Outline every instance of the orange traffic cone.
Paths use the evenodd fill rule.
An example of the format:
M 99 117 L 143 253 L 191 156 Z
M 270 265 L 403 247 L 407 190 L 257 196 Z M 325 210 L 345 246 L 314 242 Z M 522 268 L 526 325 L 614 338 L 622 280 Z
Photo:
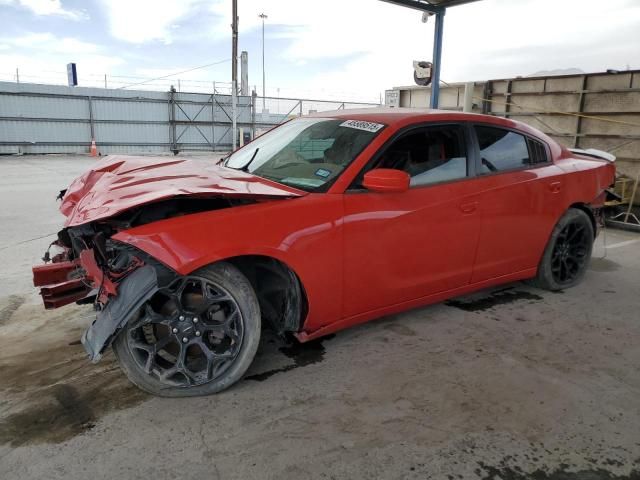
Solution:
M 97 155 L 97 150 L 96 143 L 94 139 L 92 139 L 90 150 L 90 156 L 92 157 L 96 157 Z

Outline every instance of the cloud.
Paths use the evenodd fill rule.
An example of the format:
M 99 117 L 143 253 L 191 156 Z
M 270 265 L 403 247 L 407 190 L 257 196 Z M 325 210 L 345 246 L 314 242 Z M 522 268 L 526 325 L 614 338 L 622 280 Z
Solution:
M 89 17 L 86 11 L 82 10 L 71 10 L 63 8 L 60 0 L 0 0 L 0 4 L 18 7 L 26 8 L 34 14 L 40 16 L 57 16 L 76 21 L 87 20 Z
M 626 0 L 610 0 L 604 10 L 600 1 L 592 0 L 519 0 L 486 0 L 450 9 L 446 14 L 442 78 L 450 82 L 525 75 L 537 70 L 570 67 L 577 67 L 591 71 L 626 62 L 625 58 L 637 61 L 634 52 L 638 44 L 640 27 L 640 4 Z M 413 84 L 412 60 L 432 60 L 434 18 L 426 24 L 421 23 L 419 12 L 377 1 L 367 0 L 328 0 L 310 5 L 306 2 L 244 0 L 239 7 L 241 35 L 259 34 L 260 20 L 257 15 L 264 10 L 267 15 L 266 42 L 285 41 L 287 46 L 278 53 L 281 59 L 300 66 L 294 76 L 289 72 L 277 80 L 282 87 L 297 88 L 307 65 L 320 64 L 327 67 L 318 73 L 307 74 L 304 81 L 305 89 L 319 91 L 328 88 L 353 92 L 377 98 L 379 92 L 394 85 Z M 211 7 L 221 18 L 221 26 L 231 21 L 228 2 L 219 0 Z
M 249 50 L 251 82 L 260 81 L 261 12 L 266 13 L 267 75 L 267 93 L 275 95 L 279 86 L 281 95 L 376 100 L 382 90 L 398 85 L 412 84 L 412 60 L 432 60 L 433 19 L 424 25 L 417 11 L 374 0 L 324 0 L 320 2 L 302 2 L 298 0 L 238 0 L 240 48 Z M 637 54 L 640 26 L 640 2 L 632 0 L 609 0 L 603 9 L 601 0 L 485 0 L 450 9 L 446 16 L 442 79 L 449 82 L 527 75 L 535 71 L 572 67 L 593 71 L 626 66 L 639 67 Z M 119 41 L 107 48 L 61 34 L 35 33 L 17 36 L 20 40 L 0 39 L 0 54 L 12 53 L 47 60 L 53 53 L 61 58 L 98 58 L 105 62 L 97 73 L 116 63 L 109 52 L 116 48 L 122 75 L 154 75 L 155 71 L 168 73 L 229 57 L 230 45 L 231 1 L 225 0 L 97 0 L 105 14 L 108 31 L 114 39 L 131 44 L 137 48 L 122 48 Z M 229 67 L 226 63 L 218 68 L 198 70 L 180 76 L 181 80 L 229 80 Z M 1 0 L 0 5 L 40 5 L 40 11 L 66 12 L 64 0 Z M 135 72 L 143 67 L 153 70 Z
M 66 64 L 70 62 L 76 62 L 78 67 L 80 83 L 86 85 L 93 83 L 99 84 L 102 80 L 102 75 L 125 63 L 123 56 L 112 56 L 107 53 L 106 49 L 94 43 L 86 42 L 70 37 L 60 37 L 48 32 L 44 33 L 31 32 L 18 36 L 12 36 L 0 37 L 0 65 L 4 66 L 0 75 L 3 80 L 12 80 L 15 73 L 15 68 L 19 69 L 22 82 L 43 83 L 66 83 Z
M 8 46 L 14 49 L 28 50 L 35 54 L 45 56 L 49 54 L 64 54 L 68 55 L 89 54 L 97 53 L 101 47 L 94 43 L 86 42 L 70 37 L 59 37 L 49 32 L 41 33 L 30 32 L 20 36 L 16 36 L 0 37 L 0 44 Z
M 100 0 L 101 5 L 107 16 L 111 35 L 117 39 L 134 44 L 141 44 L 153 41 L 160 41 L 166 44 L 173 43 L 176 27 L 176 22 L 194 13 L 194 7 L 205 0 Z

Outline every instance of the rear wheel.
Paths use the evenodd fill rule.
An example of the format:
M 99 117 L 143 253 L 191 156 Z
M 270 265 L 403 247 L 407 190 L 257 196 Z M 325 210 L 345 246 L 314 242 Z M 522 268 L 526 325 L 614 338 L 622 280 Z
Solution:
M 594 236 L 593 224 L 586 212 L 571 207 L 563 216 L 554 228 L 538 268 L 537 277 L 531 282 L 539 287 L 554 291 L 574 286 L 582 280 L 587 269 L 592 251 Z
M 175 397 L 212 394 L 227 388 L 240 379 L 252 362 L 259 343 L 261 322 L 258 302 L 250 283 L 239 270 L 230 264 L 220 263 L 203 268 L 192 275 L 179 278 L 169 286 L 158 291 L 144 306 L 136 317 L 132 318 L 114 342 L 114 351 L 122 369 L 130 380 L 140 388 L 155 395 Z

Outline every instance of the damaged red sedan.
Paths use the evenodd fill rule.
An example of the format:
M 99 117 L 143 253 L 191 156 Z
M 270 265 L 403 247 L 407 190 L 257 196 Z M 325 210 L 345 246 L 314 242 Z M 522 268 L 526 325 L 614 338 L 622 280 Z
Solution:
M 599 151 L 570 151 L 535 129 L 511 120 L 487 116 L 436 111 L 375 109 L 326 113 L 292 120 L 261 136 L 216 165 L 169 157 L 105 157 L 61 193 L 61 211 L 67 219 L 43 265 L 33 267 L 35 285 L 40 287 L 46 309 L 74 302 L 93 305 L 98 315 L 81 340 L 94 363 L 111 345 L 124 372 L 138 387 L 160 396 L 210 395 L 238 382 L 254 359 L 263 327 L 294 336 L 302 342 L 381 316 L 507 282 L 531 279 L 540 287 L 557 291 L 577 284 L 586 272 L 606 190 L 614 182 L 614 158 Z

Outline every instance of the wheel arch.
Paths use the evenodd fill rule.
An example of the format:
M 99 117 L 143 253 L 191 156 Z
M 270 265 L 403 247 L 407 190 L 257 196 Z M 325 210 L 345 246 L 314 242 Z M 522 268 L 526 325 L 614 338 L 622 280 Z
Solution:
M 261 254 L 244 254 L 230 257 L 219 260 L 233 265 L 241 271 L 250 282 L 258 299 L 262 316 L 268 325 L 279 334 L 287 332 L 297 332 L 301 330 L 308 313 L 308 296 L 299 275 L 285 262 L 275 257 Z
M 573 208 L 576 209 L 581 210 L 587 214 L 591 222 L 593 228 L 594 236 L 595 237 L 597 233 L 597 222 L 595 214 L 592 207 L 588 204 L 580 202 L 570 204 L 569 209 Z

